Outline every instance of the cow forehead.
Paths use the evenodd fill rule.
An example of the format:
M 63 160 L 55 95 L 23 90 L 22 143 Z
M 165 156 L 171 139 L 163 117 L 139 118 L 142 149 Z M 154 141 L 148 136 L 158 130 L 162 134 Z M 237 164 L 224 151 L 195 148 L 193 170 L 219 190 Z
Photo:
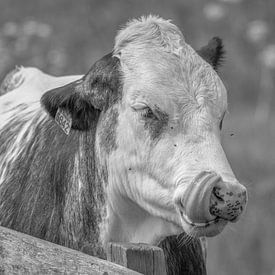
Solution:
M 125 29 L 121 30 L 116 38 L 114 53 L 120 57 L 122 66 L 122 70 L 124 77 L 124 91 L 130 102 L 134 100 L 141 100 L 158 106 L 168 113 L 177 109 L 181 110 L 185 106 L 196 106 L 202 104 L 210 104 L 215 110 L 215 115 L 219 116 L 227 109 L 227 101 L 226 90 L 222 82 L 214 69 L 197 54 L 192 47 L 186 43 L 182 34 L 178 28 L 169 21 L 153 16 L 129 22 Z
M 125 27 L 120 31 L 116 37 L 115 42 L 114 52 L 115 54 L 128 47 L 135 46 L 142 48 L 146 45 L 151 47 L 157 46 L 161 47 L 167 51 L 172 52 L 176 54 L 180 49 L 184 41 L 184 38 L 180 30 L 173 24 L 169 20 L 165 20 L 156 16 L 149 16 L 147 17 L 142 17 L 139 19 L 135 19 L 127 23 Z

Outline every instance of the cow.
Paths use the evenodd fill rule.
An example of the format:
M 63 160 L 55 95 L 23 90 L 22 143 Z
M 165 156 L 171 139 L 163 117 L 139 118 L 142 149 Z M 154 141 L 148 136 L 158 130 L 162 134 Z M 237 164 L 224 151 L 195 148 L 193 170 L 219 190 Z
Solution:
M 238 221 L 247 203 L 247 190 L 236 178 L 230 167 L 220 141 L 222 122 L 227 110 L 227 93 L 217 71 L 223 57 L 223 45 L 221 39 L 215 37 L 205 46 L 197 51 L 187 44 L 181 31 L 169 21 L 156 16 L 148 16 L 130 21 L 117 34 L 113 51 L 97 61 L 85 75 L 58 77 L 48 75 L 34 68 L 16 68 L 2 84 L 0 102 L 0 224 L 4 226 L 102 258 L 106 258 L 106 243 L 111 242 L 130 242 L 157 245 L 167 237 L 184 233 L 195 238 L 215 236 L 223 230 L 227 223 Z

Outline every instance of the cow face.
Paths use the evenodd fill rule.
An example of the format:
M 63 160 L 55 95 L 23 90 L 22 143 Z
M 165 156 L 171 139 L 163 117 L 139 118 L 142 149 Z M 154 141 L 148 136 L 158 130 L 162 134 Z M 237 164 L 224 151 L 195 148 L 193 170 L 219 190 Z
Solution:
M 165 236 L 185 231 L 196 236 L 212 236 L 220 233 L 228 221 L 237 221 L 246 204 L 246 189 L 236 179 L 228 163 L 220 142 L 221 125 L 227 108 L 226 90 L 215 70 L 220 62 L 222 51 L 221 41 L 215 38 L 197 53 L 186 43 L 180 31 L 168 21 L 152 17 L 131 22 L 118 34 L 113 55 L 108 55 L 94 65 L 88 74 L 79 81 L 46 93 L 41 101 L 53 117 L 59 107 L 69 111 L 72 117 L 72 129 L 88 131 L 91 121 L 97 120 L 96 139 L 96 150 L 99 174 L 106 183 L 106 193 L 108 198 L 107 215 L 105 230 L 108 240 L 155 242 Z

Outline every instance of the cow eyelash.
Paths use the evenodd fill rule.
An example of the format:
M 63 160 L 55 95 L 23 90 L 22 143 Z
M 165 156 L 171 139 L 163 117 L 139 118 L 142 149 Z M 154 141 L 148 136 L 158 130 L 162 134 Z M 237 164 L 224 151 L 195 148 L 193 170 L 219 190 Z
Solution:
M 157 119 L 156 115 L 154 113 L 151 108 L 147 107 L 145 108 L 141 110 L 140 109 L 141 115 L 142 117 L 148 119 Z

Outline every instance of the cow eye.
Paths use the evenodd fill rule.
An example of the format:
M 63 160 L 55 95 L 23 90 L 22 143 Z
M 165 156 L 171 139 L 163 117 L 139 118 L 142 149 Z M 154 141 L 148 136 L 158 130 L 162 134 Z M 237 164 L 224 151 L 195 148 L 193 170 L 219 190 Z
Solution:
M 153 112 L 151 108 L 147 107 L 145 108 L 142 110 L 141 111 L 142 118 L 143 117 L 147 119 L 150 119 L 157 118 Z
M 157 116 L 156 115 L 149 106 L 142 103 L 138 103 L 138 104 L 133 105 L 132 108 L 141 115 L 142 118 L 149 119 L 157 119 Z

